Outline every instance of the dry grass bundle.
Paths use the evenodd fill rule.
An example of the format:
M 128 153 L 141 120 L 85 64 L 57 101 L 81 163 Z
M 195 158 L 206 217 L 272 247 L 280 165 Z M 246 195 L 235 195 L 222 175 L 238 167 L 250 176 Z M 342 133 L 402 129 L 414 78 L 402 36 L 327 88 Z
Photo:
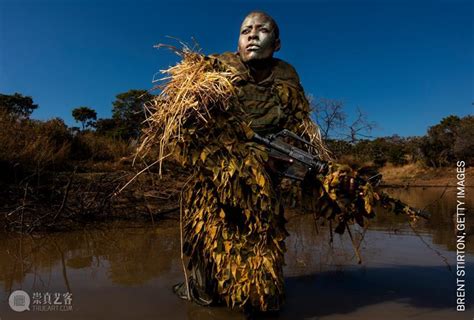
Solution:
M 323 141 L 321 135 L 319 128 L 310 118 L 305 118 L 302 125 L 304 129 L 303 134 L 308 136 L 311 143 L 313 145 L 316 147 L 316 150 L 309 150 L 318 154 L 322 159 L 327 161 L 332 160 L 331 153 Z
M 170 46 L 159 45 L 155 47 L 167 47 L 182 57 L 182 61 L 174 67 L 160 71 L 167 76 L 157 81 L 160 83 L 153 89 L 158 89 L 162 92 L 145 106 L 147 113 L 147 121 L 148 127 L 145 129 L 142 142 L 138 150 L 137 154 L 143 157 L 158 144 L 158 159 L 154 162 L 159 164 L 159 171 L 161 175 L 162 161 L 171 154 L 176 143 L 181 140 L 181 129 L 189 118 L 196 118 L 206 123 L 211 116 L 209 112 L 211 107 L 224 108 L 227 101 L 233 93 L 232 77 L 234 73 L 227 71 L 216 71 L 214 64 L 215 60 L 193 51 L 186 44 L 182 50 Z

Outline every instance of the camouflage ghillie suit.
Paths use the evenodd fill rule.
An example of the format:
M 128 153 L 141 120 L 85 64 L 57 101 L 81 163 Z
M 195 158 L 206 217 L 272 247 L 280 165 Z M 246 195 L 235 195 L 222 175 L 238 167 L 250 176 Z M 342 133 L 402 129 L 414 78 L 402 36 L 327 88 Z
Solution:
M 189 257 L 190 281 L 173 288 L 180 297 L 205 305 L 223 301 L 228 305 L 264 311 L 278 310 L 284 301 L 283 273 L 286 231 L 280 196 L 280 172 L 295 177 L 295 165 L 289 166 L 290 159 L 281 159 L 281 154 L 292 156 L 296 148 L 303 147 L 297 152 L 321 164 L 320 168 L 299 158 L 299 164 L 310 165 L 303 168 L 301 176 L 301 204 L 318 218 L 324 218 L 335 224 L 334 231 L 342 234 L 346 229 L 352 239 L 349 226 L 355 223 L 364 226 L 364 218 L 374 217 L 373 206 L 377 203 L 415 218 L 416 213 L 414 209 L 383 193 L 374 192 L 373 188 L 380 180 L 380 175 L 366 168 L 357 171 L 347 166 L 330 162 L 316 126 L 310 119 L 310 109 L 295 70 L 288 64 L 272 57 L 280 48 L 279 30 L 275 21 L 266 13 L 255 11 L 248 14 L 241 25 L 238 44 L 238 52 L 206 57 L 186 47 L 182 50 L 170 47 L 183 58 L 182 62 L 164 71 L 166 84 L 156 86 L 163 91 L 150 102 L 147 108 L 150 112 L 139 151 L 143 156 L 158 145 L 158 164 L 170 155 L 194 171 L 183 189 L 182 230 L 184 234 L 183 252 Z M 299 135 L 291 147 L 293 152 L 285 152 L 287 147 L 277 148 L 260 137 L 277 132 L 285 128 Z
M 232 72 L 234 78 L 235 94 L 229 102 L 226 111 L 216 109 L 205 126 L 189 121 L 183 127 L 182 142 L 177 145 L 176 154 L 184 166 L 194 167 L 194 174 L 187 185 L 184 194 L 184 232 L 185 238 L 184 251 L 190 258 L 189 262 L 197 288 L 215 300 L 225 301 L 229 306 L 250 306 L 263 311 L 279 309 L 284 299 L 284 282 L 282 270 L 284 259 L 286 230 L 276 176 L 267 165 L 268 155 L 266 148 L 251 141 L 252 131 L 265 135 L 285 128 L 302 134 L 304 119 L 309 119 L 309 106 L 294 68 L 279 59 L 272 59 L 272 74 L 260 83 L 255 83 L 237 54 L 227 53 L 209 57 L 209 61 L 216 70 Z

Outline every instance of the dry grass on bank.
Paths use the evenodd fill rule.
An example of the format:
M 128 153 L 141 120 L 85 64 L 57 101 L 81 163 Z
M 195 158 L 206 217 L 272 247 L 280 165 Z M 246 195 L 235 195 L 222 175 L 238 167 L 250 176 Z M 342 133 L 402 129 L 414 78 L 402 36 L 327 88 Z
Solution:
M 409 164 L 402 166 L 395 166 L 391 164 L 388 164 L 380 169 L 383 176 L 383 182 L 388 185 L 413 186 L 456 186 L 457 181 L 456 174 L 456 167 L 430 168 L 417 163 L 413 164 Z M 472 177 L 474 174 L 474 168 L 467 168 L 466 173 L 467 177 Z M 466 179 L 467 186 L 474 186 L 471 179 Z
M 0 177 L 7 175 L 13 168 L 26 172 L 36 172 L 46 170 L 68 170 L 80 163 L 111 164 L 120 163 L 123 158 L 132 157 L 136 148 L 127 141 L 121 140 L 91 132 L 72 133 L 60 118 L 43 121 L 17 118 L 0 111 L 0 167 Z
M 67 130 L 63 129 L 63 125 L 60 121 L 52 120 L 45 122 L 34 121 L 27 119 L 16 119 L 5 113 L 0 113 L 0 125 L 2 129 L 0 131 L 0 161 L 8 162 L 14 165 L 24 165 L 32 167 L 41 167 L 52 164 L 63 164 L 66 160 L 70 152 L 70 144 Z

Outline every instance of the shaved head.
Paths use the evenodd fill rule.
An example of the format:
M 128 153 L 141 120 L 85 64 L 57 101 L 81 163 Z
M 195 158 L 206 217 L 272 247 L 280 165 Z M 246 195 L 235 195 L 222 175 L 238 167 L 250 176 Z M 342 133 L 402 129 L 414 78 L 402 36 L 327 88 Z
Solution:
M 258 11 L 252 11 L 246 16 L 241 25 L 238 45 L 238 49 L 241 59 L 245 62 L 264 60 L 272 57 L 274 52 L 280 49 L 279 29 L 274 19 L 264 12 Z
M 278 25 L 277 24 L 275 20 L 270 15 L 263 11 L 256 10 L 254 11 L 249 12 L 245 18 L 246 18 L 253 15 L 259 15 L 265 18 L 271 23 L 276 39 L 279 39 L 280 34 Z

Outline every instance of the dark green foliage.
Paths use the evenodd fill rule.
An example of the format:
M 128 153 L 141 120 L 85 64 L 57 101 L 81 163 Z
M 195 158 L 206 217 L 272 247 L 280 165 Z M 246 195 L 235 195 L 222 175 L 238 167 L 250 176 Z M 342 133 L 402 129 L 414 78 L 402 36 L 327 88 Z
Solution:
M 361 162 L 367 162 L 372 161 L 376 167 L 383 167 L 387 162 L 397 165 L 402 165 L 407 163 L 406 156 L 406 138 L 401 138 L 398 136 L 394 136 L 390 137 L 383 137 L 372 140 L 361 140 L 352 146 L 352 155 Z
M 423 156 L 420 148 L 423 137 L 406 137 L 404 141 L 404 143 L 405 157 L 408 162 L 416 163 L 415 162 L 423 160 Z
M 344 156 L 348 155 L 353 154 L 354 146 L 354 145 L 344 140 L 330 139 L 329 139 L 325 141 L 328 148 L 331 152 L 333 157 L 339 159 L 340 159 Z
M 94 127 L 95 125 L 96 132 L 97 134 L 106 136 L 115 137 L 119 136 L 118 132 L 117 131 L 118 125 L 118 121 L 114 119 L 108 118 L 101 118 L 96 121 Z
M 28 96 L 24 96 L 19 93 L 15 93 L 11 95 L 0 94 L 0 109 L 9 114 L 16 117 L 28 118 L 34 110 L 38 108 L 38 105 L 33 103 L 33 99 Z
M 461 119 L 461 123 L 458 129 L 458 137 L 454 143 L 453 148 L 454 153 L 456 157 L 460 160 L 465 159 L 469 165 L 474 165 L 474 116 L 468 116 Z
M 327 140 L 327 145 L 332 152 L 335 159 L 354 160 L 359 163 L 372 162 L 376 167 L 381 167 L 388 163 L 395 165 L 403 165 L 409 163 L 414 163 L 420 161 L 429 166 L 434 167 L 452 166 L 458 160 L 463 160 L 472 165 L 474 162 L 474 116 L 467 116 L 462 118 L 453 115 L 445 118 L 438 124 L 429 128 L 427 135 L 420 137 L 401 137 L 397 135 L 390 137 L 382 137 L 371 140 L 359 140 L 356 144 L 349 143 L 343 140 Z
M 473 163 L 474 153 L 473 149 L 474 145 L 474 116 L 468 116 L 461 118 L 452 115 L 445 118 L 438 124 L 429 128 L 427 135 L 421 140 L 420 149 L 424 160 L 426 164 L 433 167 L 437 167 L 453 165 L 456 160 L 463 160 L 469 163 Z
M 142 124 L 145 119 L 144 103 L 152 100 L 153 96 L 145 90 L 130 90 L 126 92 L 118 94 L 115 101 L 113 102 L 112 117 L 113 122 L 108 119 L 103 119 L 109 121 L 100 123 L 104 129 L 114 127 L 113 134 L 127 140 L 132 138 L 135 139 L 139 137 L 141 132 Z
M 72 110 L 72 115 L 76 122 L 81 122 L 82 126 L 82 130 L 89 126 L 93 126 L 93 122 L 90 120 L 96 120 L 97 116 L 97 115 L 96 111 L 88 107 L 82 106 L 83 107 L 78 107 Z

